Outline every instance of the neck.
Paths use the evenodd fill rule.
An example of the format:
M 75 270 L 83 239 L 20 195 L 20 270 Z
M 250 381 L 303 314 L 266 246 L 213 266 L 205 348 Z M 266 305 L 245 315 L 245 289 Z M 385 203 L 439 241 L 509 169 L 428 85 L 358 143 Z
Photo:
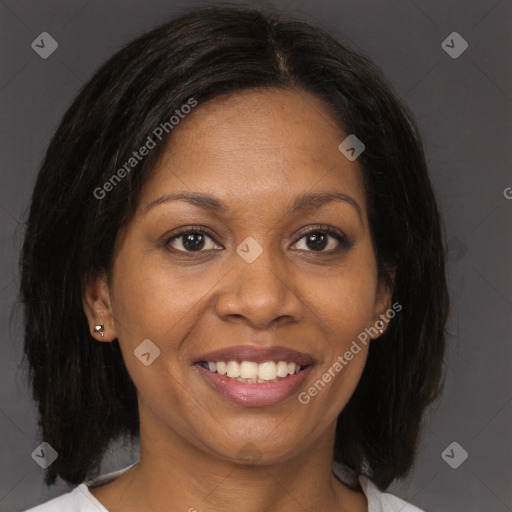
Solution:
M 299 452 L 282 460 L 266 464 L 257 461 L 245 464 L 224 458 L 205 449 L 201 449 L 169 430 L 141 428 L 141 447 L 139 463 L 110 484 L 90 491 L 111 512 L 138 510 L 155 511 L 160 510 L 198 512 L 238 512 L 242 510 L 249 512 L 290 512 L 300 510 L 320 510 L 342 512 L 358 512 L 366 510 L 367 503 L 363 494 L 352 490 L 337 480 L 332 472 L 332 459 L 335 427 L 334 423 L 327 431 L 307 448 L 301 447 Z

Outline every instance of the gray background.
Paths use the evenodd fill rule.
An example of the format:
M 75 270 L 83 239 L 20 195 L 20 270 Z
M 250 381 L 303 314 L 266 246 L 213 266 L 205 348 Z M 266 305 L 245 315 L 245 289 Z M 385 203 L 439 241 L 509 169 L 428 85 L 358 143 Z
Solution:
M 469 1 L 413 0 L 376 2 L 317 0 L 314 4 L 303 1 L 282 1 L 262 3 L 305 13 L 306 18 L 318 20 L 338 36 L 347 38 L 376 61 L 414 112 L 424 136 L 429 163 L 446 224 L 452 313 L 449 323 L 446 388 L 441 401 L 426 417 L 425 432 L 415 468 L 410 477 L 390 487 L 390 491 L 429 511 L 512 511 L 512 424 L 511 348 L 512 276 L 510 271 L 512 202 L 503 194 L 511 184 L 512 90 L 511 86 L 512 4 L 510 0 Z M 169 1 L 38 1 L 0 0 L 1 47 L 0 106 L 2 114 L 0 176 L 0 331 L 1 335 L 0 428 L 0 511 L 22 510 L 70 489 L 62 483 L 47 490 L 43 483 L 43 471 L 30 456 L 39 443 L 34 407 L 26 385 L 26 372 L 20 364 L 22 350 L 21 311 L 15 304 L 18 281 L 17 259 L 23 231 L 22 225 L 32 187 L 47 144 L 74 95 L 106 58 L 135 36 L 163 21 L 180 7 L 201 3 Z M 54 54 L 44 60 L 30 47 L 33 40 L 45 30 L 60 44 Z M 461 466 L 453 470 L 440 455 L 454 440 L 470 454 Z M 455 30 L 470 44 L 461 56 L 453 60 L 440 45 Z M 101 471 L 116 469 L 136 459 L 138 450 L 119 449 L 106 460 Z M 460 457 L 460 448 L 454 449 L 452 461 Z

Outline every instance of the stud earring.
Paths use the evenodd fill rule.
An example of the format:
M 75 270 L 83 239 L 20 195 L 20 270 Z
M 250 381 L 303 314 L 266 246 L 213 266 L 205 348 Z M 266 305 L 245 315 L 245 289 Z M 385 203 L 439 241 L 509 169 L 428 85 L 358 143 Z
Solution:
M 384 322 L 381 320 L 380 320 L 376 322 L 377 327 L 381 335 L 382 335 L 384 331 L 383 332 Z
M 95 333 L 100 333 L 103 341 L 104 333 L 104 325 L 95 325 L 93 331 Z

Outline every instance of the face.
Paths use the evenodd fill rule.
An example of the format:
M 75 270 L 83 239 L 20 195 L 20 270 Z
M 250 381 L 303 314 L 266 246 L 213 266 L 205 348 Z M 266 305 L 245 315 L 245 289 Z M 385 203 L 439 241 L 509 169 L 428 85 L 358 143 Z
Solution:
M 127 367 L 137 389 L 142 433 L 150 428 L 176 437 L 206 452 L 229 459 L 241 458 L 246 447 L 251 446 L 260 462 L 285 461 L 333 430 L 337 417 L 356 388 L 366 360 L 368 345 L 362 344 L 349 361 L 344 356 L 362 331 L 372 326 L 389 307 L 390 293 L 378 284 L 375 254 L 368 225 L 362 172 L 357 160 L 349 161 L 337 148 L 347 135 L 339 128 L 320 99 L 300 91 L 252 90 L 218 98 L 197 107 L 174 130 L 162 158 L 143 189 L 134 219 L 119 233 L 109 285 L 100 277 L 87 288 L 84 305 L 91 324 L 105 323 L 105 342 L 118 338 Z

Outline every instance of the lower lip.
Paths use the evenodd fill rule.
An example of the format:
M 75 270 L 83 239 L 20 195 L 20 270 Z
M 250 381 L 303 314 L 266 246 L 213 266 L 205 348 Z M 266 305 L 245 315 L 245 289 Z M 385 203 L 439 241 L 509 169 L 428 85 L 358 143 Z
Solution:
M 273 383 L 244 383 L 210 371 L 199 364 L 195 364 L 197 369 L 206 382 L 226 398 L 238 405 L 247 407 L 275 405 L 291 397 L 304 382 L 313 366 L 308 366 L 304 370 Z

